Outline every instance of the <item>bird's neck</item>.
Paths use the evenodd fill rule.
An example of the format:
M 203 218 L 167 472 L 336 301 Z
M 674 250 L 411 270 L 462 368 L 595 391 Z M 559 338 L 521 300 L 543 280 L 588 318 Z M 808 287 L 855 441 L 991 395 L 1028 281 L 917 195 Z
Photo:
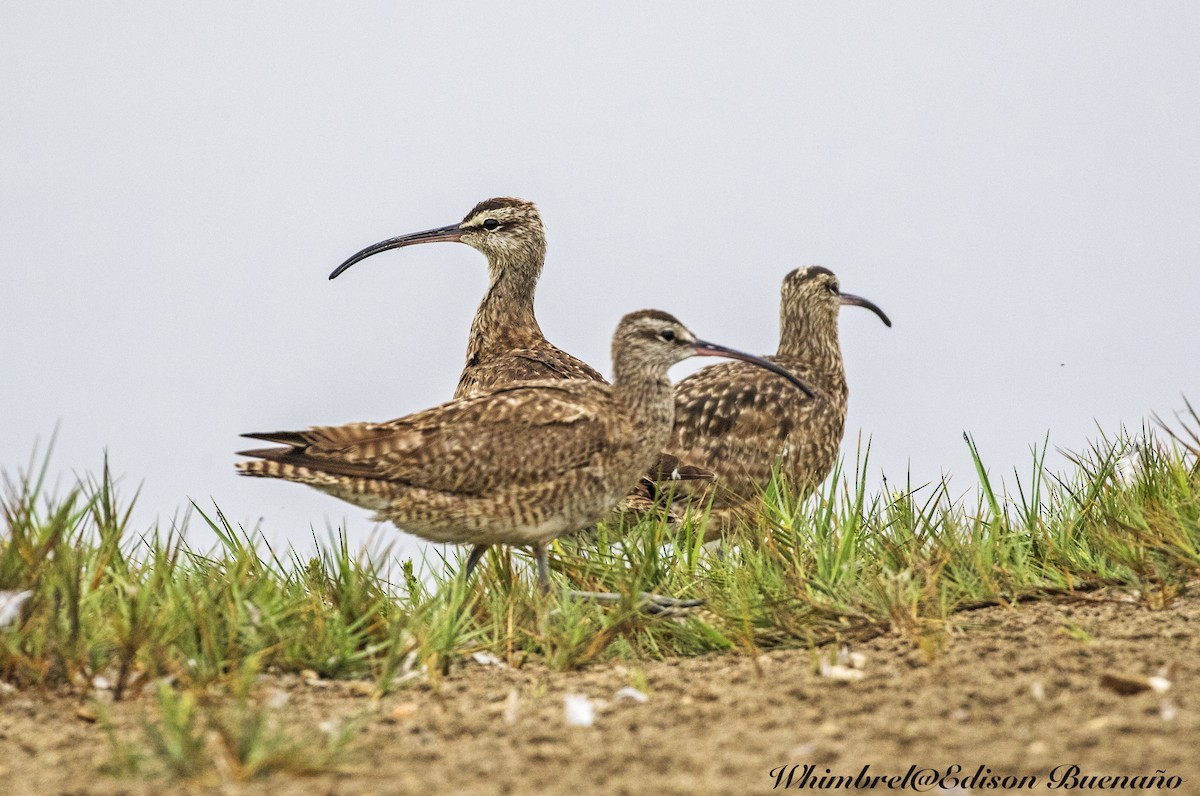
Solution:
M 471 325 L 467 351 L 468 365 L 509 353 L 514 349 L 527 348 L 546 341 L 534 314 L 534 297 L 539 269 L 524 268 L 501 262 L 489 262 L 491 281 L 488 289 L 476 312 Z
M 659 450 L 666 444 L 674 419 L 674 401 L 672 385 L 664 369 L 657 370 L 630 363 L 619 356 L 614 360 L 614 377 L 612 383 L 612 393 L 616 402 L 622 407 L 649 448 Z
M 781 317 L 781 329 L 780 342 L 775 359 L 798 375 L 816 378 L 820 383 L 812 386 L 825 389 L 845 390 L 845 374 L 836 318 L 816 320 L 806 314 Z

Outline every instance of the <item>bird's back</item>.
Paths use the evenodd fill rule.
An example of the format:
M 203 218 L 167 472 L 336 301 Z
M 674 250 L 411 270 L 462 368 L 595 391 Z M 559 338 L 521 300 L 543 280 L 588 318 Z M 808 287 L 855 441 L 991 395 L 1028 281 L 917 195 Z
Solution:
M 521 347 L 500 351 L 471 353 L 461 374 L 455 393 L 455 398 L 467 397 L 492 388 L 531 381 L 580 380 L 588 382 L 607 383 L 603 376 L 591 366 L 556 347 L 543 339 Z
M 715 473 L 717 486 L 712 499 L 716 509 L 756 499 L 765 489 L 776 469 L 796 487 L 806 490 L 826 478 L 836 460 L 845 420 L 847 391 L 843 374 L 815 374 L 802 362 L 774 356 L 766 358 L 796 374 L 816 391 L 812 399 L 781 379 L 745 363 L 726 363 L 706 368 L 677 383 L 675 391 L 675 420 L 668 449 L 680 458 Z

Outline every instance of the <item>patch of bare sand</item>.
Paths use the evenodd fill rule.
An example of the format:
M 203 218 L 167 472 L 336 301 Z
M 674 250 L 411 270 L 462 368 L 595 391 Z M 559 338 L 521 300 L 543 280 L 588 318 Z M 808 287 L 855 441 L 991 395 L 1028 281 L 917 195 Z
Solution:
M 278 775 L 250 784 L 179 784 L 116 779 L 97 773 L 110 751 L 102 729 L 76 718 L 77 699 L 10 693 L 0 705 L 0 784 L 11 794 L 144 794 L 169 792 L 250 794 L 465 793 L 734 793 L 771 791 L 778 766 L 815 765 L 815 774 L 856 774 L 867 764 L 873 774 L 903 774 L 911 765 L 941 769 L 956 764 L 972 774 L 981 764 L 1001 775 L 1035 775 L 1043 792 L 1051 768 L 1072 763 L 1093 774 L 1153 774 L 1157 768 L 1184 780 L 1179 793 L 1200 793 L 1200 635 L 1200 595 L 1193 591 L 1160 612 L 1138 607 L 1120 593 L 1089 594 L 1072 600 L 990 608 L 958 615 L 948 647 L 930 663 L 911 643 L 891 634 L 854 648 L 865 656 L 861 680 L 821 677 L 808 650 L 776 651 L 757 657 L 726 655 L 635 664 L 610 664 L 571 674 L 469 662 L 444 681 L 438 694 L 422 684 L 372 704 L 354 684 L 305 685 L 296 678 L 279 678 L 265 687 L 287 690 L 289 700 L 280 713 L 297 726 L 360 715 L 362 726 L 344 773 L 307 778 Z M 1123 695 L 1100 683 L 1106 673 L 1150 677 L 1171 666 L 1169 691 Z M 593 727 L 569 727 L 563 715 L 566 694 L 586 695 L 596 711 Z M 146 706 L 144 702 L 111 707 L 117 726 L 130 738 Z M 644 683 L 647 702 L 614 698 L 619 688 Z

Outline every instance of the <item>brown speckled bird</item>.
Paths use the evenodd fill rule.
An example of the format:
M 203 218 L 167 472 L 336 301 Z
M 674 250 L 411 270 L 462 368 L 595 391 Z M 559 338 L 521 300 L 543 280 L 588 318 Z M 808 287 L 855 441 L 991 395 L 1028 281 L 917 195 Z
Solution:
M 490 285 L 476 312 L 470 328 L 466 360 L 454 397 L 461 398 L 491 387 L 527 380 L 574 379 L 604 381 L 600 372 L 546 341 L 534 314 L 534 294 L 545 260 L 546 240 L 541 217 L 533 203 L 515 198 L 494 198 L 478 203 L 459 223 L 392 238 L 362 249 L 339 266 L 329 276 L 332 280 L 353 265 L 373 255 L 396 248 L 439 241 L 462 242 L 480 251 L 487 259 Z
M 449 241 L 465 243 L 486 255 L 489 273 L 489 287 L 472 320 L 465 364 L 453 397 L 462 398 L 493 387 L 533 380 L 583 380 L 607 383 L 597 370 L 546 341 L 534 314 L 534 295 L 546 256 L 546 238 L 540 214 L 533 202 L 504 196 L 479 202 L 459 223 L 396 237 L 369 246 L 350 257 L 329 275 L 332 280 L 359 261 L 392 249 L 425 243 Z M 663 503 L 659 497 L 665 486 L 673 489 L 677 482 L 710 482 L 714 474 L 664 454 L 639 482 L 621 508 L 630 516 L 638 516 Z M 679 517 L 668 509 L 668 518 L 676 521 Z
M 675 398 L 666 372 L 671 365 L 693 355 L 726 356 L 745 360 L 783 375 L 804 390 L 808 388 L 776 364 L 700 340 L 672 316 L 650 309 L 624 316 L 613 337 L 614 384 L 585 380 L 536 381 L 491 388 L 394 421 L 245 435 L 285 446 L 242 453 L 259 460 L 236 464 L 243 475 L 294 480 L 375 512 L 377 518 L 431 541 L 473 544 L 465 571 L 467 578 L 487 546 L 495 544 L 532 546 L 541 584 L 548 584 L 546 544 L 557 536 L 591 526 L 614 507 L 655 460 L 671 433 Z
M 777 353 L 766 358 L 800 377 L 816 394 L 809 396 L 738 362 L 710 366 L 678 382 L 675 392 L 675 422 L 667 450 L 716 474 L 716 484 L 703 497 L 712 500 L 712 515 L 705 538 L 711 539 L 731 528 L 741 512 L 752 507 L 768 484 L 776 465 L 798 495 L 810 490 L 826 478 L 835 463 L 844 430 L 848 392 L 838 333 L 839 306 L 848 304 L 869 308 L 890 328 L 891 322 L 880 308 L 864 298 L 840 292 L 837 277 L 825 267 L 812 266 L 795 269 L 783 280 L 780 316 L 780 341 Z

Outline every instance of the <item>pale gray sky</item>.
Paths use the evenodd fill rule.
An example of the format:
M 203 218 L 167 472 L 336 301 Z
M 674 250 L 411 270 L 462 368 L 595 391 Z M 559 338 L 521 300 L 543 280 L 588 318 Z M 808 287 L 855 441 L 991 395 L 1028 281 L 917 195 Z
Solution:
M 872 471 L 924 481 L 949 471 L 962 491 L 975 483 L 961 434 L 970 430 L 994 471 L 1027 470 L 1028 450 L 1049 431 L 1052 445 L 1078 449 L 1097 433 L 1181 406 L 1181 392 L 1200 400 L 1200 322 L 1200 5 L 1193 3 L 603 3 L 352 3 L 50 4 L 9 0 L 1 6 L 0 236 L 0 466 L 11 472 L 61 423 L 54 473 L 98 471 L 104 450 L 129 487 L 144 482 L 139 523 L 168 517 L 190 497 L 305 548 L 310 528 L 345 523 L 356 545 L 372 531 L 365 512 L 295 485 L 238 478 L 232 466 L 240 432 L 397 417 L 449 398 L 462 362 L 468 323 L 486 284 L 483 258 L 465 245 L 431 245 L 376 256 L 331 284 L 327 272 L 359 248 L 389 236 L 457 221 L 478 199 L 516 194 L 540 204 L 551 243 L 537 310 L 551 341 L 607 372 L 610 333 L 622 313 L 647 306 L 672 311 L 704 337 L 757 352 L 774 350 L 779 281 L 795 265 L 821 263 L 892 315 L 891 331 L 867 312 L 845 309 L 841 332 L 851 383 L 850 448 L 859 430 L 873 438 Z

